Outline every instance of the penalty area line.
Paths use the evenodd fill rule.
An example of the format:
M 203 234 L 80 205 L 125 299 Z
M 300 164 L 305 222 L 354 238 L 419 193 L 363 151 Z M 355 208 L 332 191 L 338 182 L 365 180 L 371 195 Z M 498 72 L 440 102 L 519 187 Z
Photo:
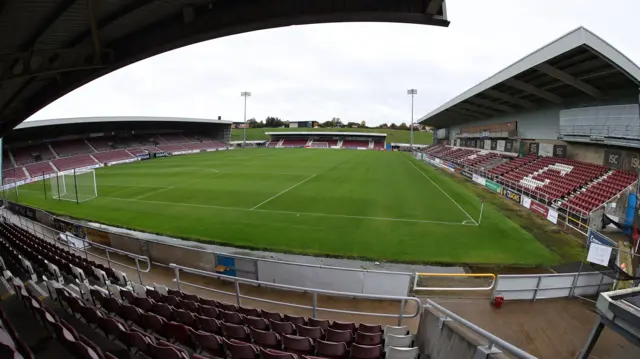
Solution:
M 200 204 L 188 203 L 168 202 L 164 201 L 142 200 L 116 197 L 100 196 L 97 199 L 110 200 L 115 200 L 135 202 L 182 206 L 201 208 L 208 208 L 235 211 L 257 212 L 270 213 L 293 215 L 329 217 L 370 220 L 403 222 L 436 224 L 460 226 L 477 226 L 474 224 L 466 224 L 458 222 L 452 222 L 425 220 L 396 218 L 362 216 L 334 214 L 306 212 L 283 211 L 277 210 L 253 209 L 248 208 L 220 206 Z
M 150 195 L 155 194 L 166 191 L 174 188 L 172 187 L 167 187 L 147 193 L 133 198 L 132 200 L 138 200 L 145 197 Z
M 478 223 L 470 216 L 470 214 L 466 211 L 454 200 L 438 185 L 428 176 L 422 171 L 413 163 L 409 160 L 407 159 L 408 162 L 421 174 L 426 178 L 448 198 L 463 212 L 464 212 L 471 222 L 473 222 L 478 227 Z
M 317 174 L 313 174 L 305 179 L 282 191 L 273 196 L 266 200 L 251 208 L 251 210 L 254 210 L 266 203 L 276 198 L 294 188 L 311 179 L 315 177 L 316 175 Z

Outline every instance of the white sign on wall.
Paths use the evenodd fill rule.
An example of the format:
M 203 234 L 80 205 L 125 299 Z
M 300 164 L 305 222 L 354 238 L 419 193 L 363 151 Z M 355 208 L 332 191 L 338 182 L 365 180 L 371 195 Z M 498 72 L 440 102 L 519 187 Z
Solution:
M 603 266 L 607 266 L 610 258 L 611 257 L 612 247 L 607 246 L 592 242 L 590 245 L 588 254 L 587 259 L 588 262 L 601 265 Z
M 553 156 L 553 144 L 544 143 L 540 143 L 539 150 L 539 154 L 540 156 L 551 157 Z
M 531 199 L 525 196 L 523 196 L 522 199 L 522 205 L 526 208 L 530 208 L 531 204 Z
M 485 139 L 484 144 L 484 149 L 487 150 L 491 150 L 491 140 L 489 139 Z
M 557 224 L 558 216 L 558 212 L 552 209 L 549 209 L 547 216 L 547 220 L 555 224 Z
M 497 150 L 500 151 L 504 151 L 505 145 L 505 140 L 498 140 L 497 143 Z

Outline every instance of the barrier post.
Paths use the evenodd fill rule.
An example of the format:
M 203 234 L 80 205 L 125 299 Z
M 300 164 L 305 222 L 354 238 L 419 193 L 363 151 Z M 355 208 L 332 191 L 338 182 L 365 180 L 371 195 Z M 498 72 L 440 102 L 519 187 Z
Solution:
M 398 320 L 398 326 L 401 326 L 402 324 L 404 314 L 405 306 L 405 301 L 403 298 L 400 302 L 400 310 Z
M 177 288 L 180 292 L 181 290 L 179 274 L 179 267 L 174 267 L 174 270 L 176 278 L 175 277 Z
M 133 258 L 135 259 L 136 267 L 140 284 L 140 285 L 144 285 L 143 282 L 141 272 L 139 265 L 139 261 L 138 258 Z M 148 263 L 150 269 L 151 264 L 152 263 Z M 107 252 L 108 254 L 108 251 Z
M 43 170 L 42 175 L 43 191 L 44 196 L 45 200 L 47 200 L 46 187 L 46 185 L 45 174 Z
M 313 300 L 312 309 L 312 314 L 314 319 L 318 318 L 317 317 L 317 293 L 314 292 L 312 295 Z
M 236 279 L 235 284 L 235 289 L 237 305 L 240 306 L 241 304 L 240 290 L 239 283 Z

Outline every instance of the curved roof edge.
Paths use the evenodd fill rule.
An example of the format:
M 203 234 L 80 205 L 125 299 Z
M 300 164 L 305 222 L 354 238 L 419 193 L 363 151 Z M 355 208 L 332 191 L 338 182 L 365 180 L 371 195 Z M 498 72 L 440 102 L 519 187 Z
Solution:
M 122 122 L 192 122 L 218 124 L 231 124 L 231 121 L 227 121 L 214 119 L 192 118 L 170 117 L 137 116 L 136 116 L 106 116 L 102 117 L 88 117 L 66 118 L 49 119 L 41 120 L 26 121 L 17 126 L 14 130 L 33 128 L 56 125 L 68 125 L 82 123 Z
M 580 26 L 548 44 L 538 49 L 480 83 L 462 93 L 419 119 L 419 123 L 441 112 L 510 78 L 537 65 L 549 60 L 579 46 L 585 45 L 591 48 L 597 52 L 613 65 L 617 67 L 640 86 L 640 68 L 625 55 L 610 44 L 584 27 Z

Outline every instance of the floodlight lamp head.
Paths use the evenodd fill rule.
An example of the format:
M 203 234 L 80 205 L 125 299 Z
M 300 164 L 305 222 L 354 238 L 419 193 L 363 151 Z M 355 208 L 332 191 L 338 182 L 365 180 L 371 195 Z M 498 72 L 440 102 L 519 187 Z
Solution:
M 410 95 L 416 95 L 417 93 L 417 89 L 409 89 L 408 91 L 407 89 L 407 94 Z
M 245 97 L 249 97 L 251 96 L 251 92 L 241 92 L 241 96 Z

